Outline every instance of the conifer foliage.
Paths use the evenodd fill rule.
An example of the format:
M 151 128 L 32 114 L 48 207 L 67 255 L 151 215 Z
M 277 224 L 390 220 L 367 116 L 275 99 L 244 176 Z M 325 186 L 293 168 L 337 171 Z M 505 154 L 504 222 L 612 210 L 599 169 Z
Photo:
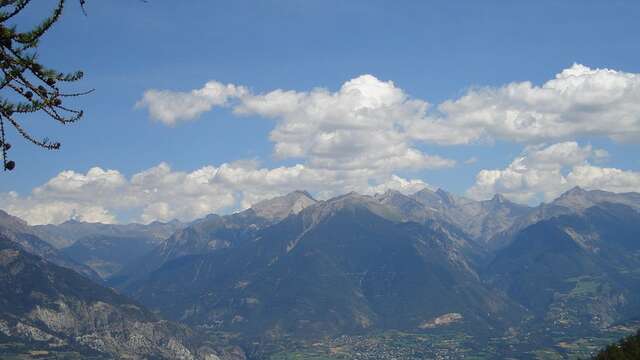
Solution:
M 635 360 L 640 359 L 640 330 L 635 334 L 637 335 L 630 336 L 620 341 L 619 343 L 611 344 L 601 351 L 598 354 L 594 359 L 597 360 Z
M 43 112 L 48 117 L 62 124 L 74 123 L 83 117 L 83 111 L 65 106 L 66 99 L 83 95 L 89 92 L 64 92 L 60 89 L 67 83 L 76 82 L 83 77 L 83 72 L 63 73 L 47 67 L 40 62 L 37 56 L 37 52 L 40 40 L 60 18 L 65 5 L 65 0 L 58 0 L 50 15 L 44 19 L 35 27 L 28 29 L 20 29 L 14 24 L 16 17 L 29 6 L 36 6 L 37 1 L 27 0 L 0 0 L 0 81 L 0 153 L 4 170 L 13 170 L 17 164 L 7 156 L 12 147 L 8 139 L 12 130 L 18 135 L 32 143 L 45 149 L 56 150 L 60 148 L 60 143 L 46 138 L 35 137 L 23 124 L 24 117 Z M 80 0 L 80 6 L 84 6 L 85 0 Z

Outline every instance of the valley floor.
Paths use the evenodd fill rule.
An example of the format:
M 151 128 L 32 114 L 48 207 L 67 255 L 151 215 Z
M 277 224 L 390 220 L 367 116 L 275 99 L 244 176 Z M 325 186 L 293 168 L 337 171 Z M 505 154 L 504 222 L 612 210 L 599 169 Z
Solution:
M 505 337 L 496 337 L 480 341 L 463 332 L 457 331 L 442 331 L 435 333 L 410 333 L 393 331 L 370 335 L 351 336 L 347 335 L 327 339 L 303 341 L 295 339 L 285 339 L 269 344 L 255 342 L 251 345 L 245 345 L 245 348 L 254 346 L 253 350 L 247 349 L 248 359 L 257 360 L 383 360 L 387 359 L 408 360 L 436 359 L 441 360 L 468 359 L 472 360 L 491 359 L 544 360 L 567 359 L 589 359 L 605 346 L 633 333 L 640 328 L 640 322 L 612 327 L 601 332 L 580 337 L 572 336 L 573 331 L 564 332 L 556 330 L 545 333 L 540 331 Z

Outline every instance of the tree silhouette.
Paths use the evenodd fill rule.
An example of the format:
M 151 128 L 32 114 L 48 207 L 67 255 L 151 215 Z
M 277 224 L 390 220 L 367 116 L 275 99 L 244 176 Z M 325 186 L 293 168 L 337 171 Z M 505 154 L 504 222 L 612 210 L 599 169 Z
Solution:
M 633 360 L 640 359 L 640 330 L 635 334 L 637 335 L 630 336 L 617 343 L 608 346 L 597 354 L 594 358 L 596 360 Z
M 80 96 L 92 92 L 64 92 L 60 90 L 64 84 L 79 81 L 83 76 L 82 72 L 63 73 L 47 67 L 37 59 L 37 50 L 41 38 L 59 20 L 65 5 L 65 0 L 58 0 L 51 14 L 34 27 L 22 32 L 14 25 L 7 24 L 14 20 L 33 0 L 0 0 L 0 68 L 2 72 L 0 76 L 0 148 L 4 170 L 13 170 L 16 163 L 8 158 L 8 153 L 12 146 L 7 140 L 8 131 L 12 128 L 23 138 L 36 145 L 49 150 L 56 150 L 60 148 L 60 143 L 46 138 L 35 138 L 21 123 L 21 117 L 43 112 L 50 118 L 62 124 L 74 123 L 83 117 L 83 111 L 65 106 L 64 102 L 67 98 Z M 85 0 L 78 0 L 84 12 Z

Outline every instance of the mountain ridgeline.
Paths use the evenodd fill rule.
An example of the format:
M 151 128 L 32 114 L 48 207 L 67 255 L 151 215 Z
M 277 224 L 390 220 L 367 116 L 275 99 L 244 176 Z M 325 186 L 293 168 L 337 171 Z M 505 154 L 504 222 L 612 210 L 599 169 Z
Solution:
M 619 194 L 574 188 L 550 203 L 534 207 L 515 204 L 499 194 L 486 201 L 476 201 L 439 190 L 425 189 L 409 195 L 392 190 L 372 196 L 351 193 L 320 202 L 302 190 L 261 202 L 246 210 L 228 215 L 210 215 L 190 223 L 179 222 L 119 225 L 91 224 L 72 221 L 57 225 L 32 226 L 1 212 L 0 230 L 5 239 L 2 266 L 25 269 L 15 262 L 46 267 L 48 282 L 25 270 L 0 278 L 4 303 L 0 332 L 11 338 L 29 338 L 22 325 L 39 329 L 50 345 L 55 342 L 100 353 L 142 356 L 146 351 L 160 357 L 174 358 L 177 350 L 194 358 L 241 356 L 239 349 L 211 345 L 211 337 L 233 334 L 226 342 L 251 348 L 284 342 L 335 338 L 342 335 L 367 336 L 393 331 L 430 336 L 434 334 L 464 334 L 491 346 L 496 355 L 535 359 L 537 348 L 551 348 L 563 357 L 570 350 L 570 339 L 587 338 L 610 331 L 631 331 L 640 319 L 640 193 Z M 143 349 L 101 339 L 102 348 L 85 339 L 97 339 L 96 333 L 131 344 L 126 328 L 141 326 L 159 336 L 147 338 Z M 121 330 L 114 335 L 113 325 L 90 318 L 86 310 L 106 305 Z M 50 295 L 21 303 L 12 288 L 29 280 L 34 288 L 20 291 Z M 119 295 L 97 283 L 115 288 Z

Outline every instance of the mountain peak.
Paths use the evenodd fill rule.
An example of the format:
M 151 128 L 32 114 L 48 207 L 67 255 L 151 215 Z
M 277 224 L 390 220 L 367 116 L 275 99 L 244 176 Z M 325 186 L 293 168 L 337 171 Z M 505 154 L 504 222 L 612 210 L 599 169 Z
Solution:
M 416 192 L 415 194 L 435 194 L 436 192 L 437 191 L 433 191 L 431 188 L 427 187 L 424 187 L 424 188 Z
M 380 201 L 384 201 L 388 199 L 397 198 L 403 198 L 407 197 L 407 196 L 399 191 L 393 189 L 389 189 L 382 193 L 378 193 L 374 195 L 374 198 L 379 200 Z
M 251 208 L 258 216 L 271 220 L 280 220 L 285 218 L 291 214 L 297 214 L 305 208 L 317 202 L 307 191 L 297 190 L 285 195 L 261 201 L 253 205 Z
M 295 190 L 290 193 L 286 195 L 292 195 L 303 196 L 313 200 L 315 200 L 309 192 L 305 190 Z
M 425 205 L 423 205 L 412 197 L 402 193 L 399 191 L 391 189 L 382 194 L 377 194 L 373 197 L 380 203 L 401 209 L 409 207 L 412 208 L 418 208 L 423 209 Z
M 576 186 L 571 189 L 567 191 L 560 195 L 557 199 L 552 202 L 555 204 L 564 206 L 575 209 L 581 209 L 586 208 L 591 206 L 595 203 L 594 199 L 591 199 L 590 192 L 578 186 Z
M 5 211 L 0 209 L 0 226 L 10 226 L 8 227 L 15 226 L 24 227 L 28 226 L 27 222 L 22 219 L 12 215 Z
M 442 201 L 448 204 L 455 204 L 456 198 L 454 195 L 440 188 L 438 188 L 436 192 L 436 193 L 440 198 Z
M 430 189 L 425 187 L 425 188 L 413 194 L 411 197 L 426 206 L 434 208 L 439 208 L 443 201 L 442 196 L 443 198 L 442 190 L 439 194 Z M 440 191 L 440 189 L 437 190 Z
M 71 218 L 67 220 L 59 224 L 59 225 L 63 226 L 67 225 L 68 226 L 72 226 L 79 225 L 85 223 L 82 221 L 80 221 L 75 218 Z
M 332 198 L 326 201 L 327 204 L 347 204 L 372 202 L 374 199 L 370 196 L 360 194 L 352 190 L 351 192 Z
M 364 209 L 386 219 L 395 220 L 399 219 L 399 214 L 390 207 L 385 204 L 380 198 L 361 194 L 355 192 L 351 192 L 346 194 L 335 197 L 325 201 L 319 202 L 317 207 L 314 208 L 315 215 L 317 219 L 324 218 L 343 210 Z M 395 198 L 395 193 L 391 193 L 391 197 Z M 400 192 L 398 196 L 403 196 Z
M 626 205 L 636 209 L 640 209 L 640 195 L 636 193 L 626 193 L 622 194 L 600 190 L 586 190 L 577 186 L 563 193 L 563 194 L 552 202 L 551 205 L 557 205 L 577 210 L 583 210 L 597 204 L 608 202 L 611 203 L 618 203 Z
M 588 194 L 588 191 L 584 189 L 579 186 L 576 186 L 574 187 L 562 194 L 562 196 L 567 195 L 583 195 Z
M 509 202 L 509 200 L 503 195 L 499 193 L 496 193 L 491 200 L 492 202 L 501 203 Z

